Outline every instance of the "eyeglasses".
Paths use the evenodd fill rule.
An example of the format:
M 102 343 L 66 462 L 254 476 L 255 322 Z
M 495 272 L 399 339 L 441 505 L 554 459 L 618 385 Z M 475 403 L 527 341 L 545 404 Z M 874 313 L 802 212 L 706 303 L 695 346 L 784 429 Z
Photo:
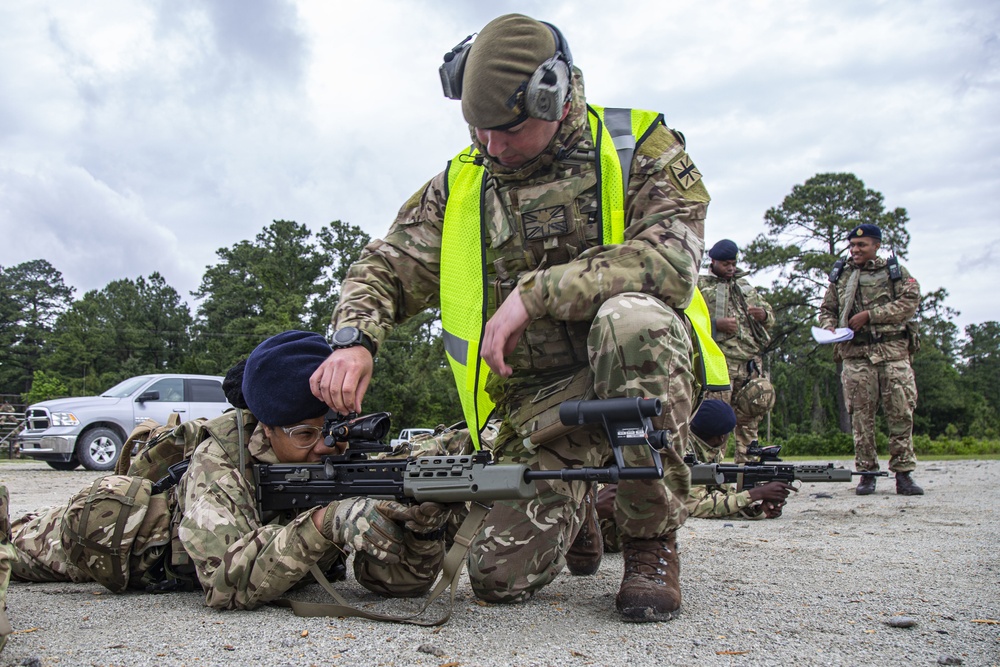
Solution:
M 303 424 L 287 427 L 284 426 L 280 429 L 288 436 L 291 443 L 294 447 L 302 449 L 311 449 L 323 437 L 323 428 L 318 426 Z

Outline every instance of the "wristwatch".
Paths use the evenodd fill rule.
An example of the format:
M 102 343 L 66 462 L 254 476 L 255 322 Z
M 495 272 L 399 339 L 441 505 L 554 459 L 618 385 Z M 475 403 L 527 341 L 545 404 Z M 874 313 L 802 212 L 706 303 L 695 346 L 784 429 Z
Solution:
M 332 348 L 335 350 L 358 346 L 362 346 L 366 349 L 374 356 L 374 344 L 371 338 L 359 329 L 355 327 L 343 327 L 335 332 L 330 343 Z

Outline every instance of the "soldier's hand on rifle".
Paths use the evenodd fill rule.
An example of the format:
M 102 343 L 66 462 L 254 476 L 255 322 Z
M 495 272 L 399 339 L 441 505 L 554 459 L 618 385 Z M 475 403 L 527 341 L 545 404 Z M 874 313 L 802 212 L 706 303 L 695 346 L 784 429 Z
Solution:
M 763 501 L 775 503 L 783 503 L 791 492 L 797 492 L 796 488 L 786 483 L 778 481 L 773 481 L 750 489 L 749 494 L 751 499 L 755 501 Z
M 762 308 L 758 307 L 748 307 L 748 312 L 751 317 L 760 322 L 765 322 L 767 315 L 766 311 Z
M 790 492 L 798 492 L 795 487 L 786 483 L 778 481 L 773 481 L 750 489 L 749 493 L 752 500 L 757 501 L 761 501 L 761 508 L 764 514 L 765 518 L 771 519 L 776 518 L 781 516 L 783 507 Z
M 444 526 L 449 518 L 451 510 L 449 506 L 432 502 L 425 502 L 415 505 L 406 506 L 396 502 L 386 501 L 380 510 L 390 518 L 402 524 L 407 529 L 415 533 L 422 534 L 430 533 Z
M 373 368 L 373 357 L 364 346 L 357 346 L 335 350 L 317 369 L 310 378 L 310 388 L 313 395 L 341 414 L 361 413 L 361 403 L 372 378 Z
M 726 333 L 737 333 L 738 326 L 736 318 L 731 318 L 727 317 L 725 318 L 718 318 L 715 322 L 716 329 L 721 332 Z
M 848 321 L 848 325 L 852 330 L 857 331 L 870 322 L 870 311 L 865 310 L 852 316 Z
M 328 505 L 324 513 L 316 512 L 323 515 L 321 532 L 334 542 L 352 547 L 355 551 L 360 551 L 388 564 L 400 563 L 404 535 L 402 527 L 387 515 L 382 506 L 388 504 L 398 504 L 362 497 L 357 497 L 334 502 Z

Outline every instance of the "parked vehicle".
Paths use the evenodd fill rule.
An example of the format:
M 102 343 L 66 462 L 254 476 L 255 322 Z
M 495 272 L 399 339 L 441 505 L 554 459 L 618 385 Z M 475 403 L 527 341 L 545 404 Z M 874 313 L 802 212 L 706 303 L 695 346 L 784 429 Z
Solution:
M 133 377 L 114 386 L 99 396 L 58 399 L 42 402 L 28 406 L 25 412 L 25 428 L 17 435 L 22 455 L 42 460 L 56 470 L 72 470 L 81 464 L 89 470 L 110 470 L 114 468 L 125 441 L 135 425 L 150 418 L 162 424 L 174 413 L 178 413 L 182 422 L 201 417 L 214 418 L 230 408 L 222 388 L 223 377 L 199 375 L 169 374 L 152 374 Z
M 408 442 L 415 437 L 422 434 L 432 434 L 435 430 L 428 428 L 407 428 L 401 430 L 397 438 L 390 439 L 390 447 L 394 448 L 403 443 Z

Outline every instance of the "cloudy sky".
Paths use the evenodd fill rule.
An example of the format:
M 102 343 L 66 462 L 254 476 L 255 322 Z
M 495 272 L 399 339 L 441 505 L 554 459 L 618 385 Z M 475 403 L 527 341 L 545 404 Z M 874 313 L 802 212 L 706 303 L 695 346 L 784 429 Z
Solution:
M 359 225 L 373 236 L 383 235 L 402 202 L 469 140 L 458 104 L 442 97 L 437 70 L 444 52 L 497 15 L 515 10 L 557 24 L 567 38 L 593 103 L 661 110 L 670 125 L 681 130 L 712 195 L 706 240 L 728 237 L 743 245 L 763 230 L 763 213 L 806 179 L 821 172 L 852 172 L 884 196 L 887 207 L 908 209 L 912 239 L 907 265 L 925 290 L 946 287 L 961 326 L 1000 318 L 1000 4 L 993 0 L 701 0 L 592 1 L 324 0 L 34 0 L 0 5 L 0 266 L 44 257 L 82 294 L 112 280 L 160 272 L 188 301 L 218 249 L 253 237 L 274 219 L 296 220 L 315 230 L 335 218 Z

